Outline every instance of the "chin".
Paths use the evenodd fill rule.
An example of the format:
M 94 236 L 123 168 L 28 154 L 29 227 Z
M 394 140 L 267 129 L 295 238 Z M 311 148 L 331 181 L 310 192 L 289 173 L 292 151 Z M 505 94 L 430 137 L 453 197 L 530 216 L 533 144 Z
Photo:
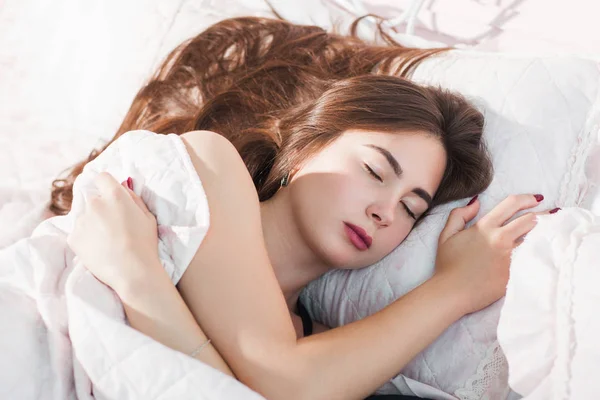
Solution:
M 371 264 L 365 264 L 366 259 L 370 251 L 362 252 L 358 250 L 351 244 L 340 234 L 340 239 L 334 235 L 325 235 L 305 236 L 309 245 L 319 260 L 320 260 L 330 269 L 358 269 Z
M 345 242 L 343 246 L 338 246 L 335 251 L 330 251 L 326 256 L 327 264 L 333 269 L 346 269 L 353 270 L 362 268 L 370 265 L 365 258 L 366 254 L 356 250 L 351 246 L 345 245 Z
M 325 258 L 325 261 L 327 265 L 328 265 L 330 269 L 346 269 L 353 268 L 349 266 L 350 262 L 349 258 L 338 254 L 327 254 Z
M 316 256 L 330 269 L 347 269 L 352 262 L 353 255 L 349 249 L 344 248 L 344 246 L 330 244 L 326 245 L 313 246 Z

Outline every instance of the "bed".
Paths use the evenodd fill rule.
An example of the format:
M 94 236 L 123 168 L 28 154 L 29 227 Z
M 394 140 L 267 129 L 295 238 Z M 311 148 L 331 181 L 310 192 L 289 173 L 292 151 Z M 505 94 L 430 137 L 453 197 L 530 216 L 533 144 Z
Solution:
M 341 30 L 355 17 L 371 10 L 391 19 L 388 27 L 398 41 L 409 46 L 432 47 L 462 43 L 464 48 L 448 57 L 426 63 L 413 78 L 419 82 L 449 86 L 481 101 L 496 132 L 513 126 L 512 143 L 521 141 L 540 158 L 531 167 L 532 175 L 511 187 L 505 183 L 482 197 L 483 208 L 489 207 L 509 189 L 526 190 L 536 185 L 550 194 L 549 199 L 562 207 L 582 208 L 592 213 L 584 220 L 594 227 L 593 215 L 600 215 L 600 158 L 598 128 L 600 117 L 600 73 L 591 42 L 578 46 L 578 55 L 567 58 L 532 55 L 500 54 L 483 50 L 511 50 L 515 30 L 505 23 L 506 41 L 499 35 L 468 40 L 454 28 L 445 33 L 429 24 L 435 14 L 441 21 L 449 21 L 452 14 L 438 4 L 415 1 L 393 4 L 382 1 L 309 0 L 299 3 L 288 1 L 226 0 L 87 1 L 63 0 L 56 2 L 5 0 L 0 11 L 0 154 L 0 250 L 30 235 L 39 223 L 50 216 L 46 208 L 51 180 L 113 136 L 137 90 L 169 51 L 185 39 L 223 18 L 245 15 L 272 16 L 274 11 L 293 22 L 319 25 L 330 30 L 335 22 Z M 474 341 L 479 345 L 475 358 L 463 361 L 473 370 L 446 367 L 443 342 L 421 355 L 405 372 L 379 390 L 383 393 L 407 393 L 439 398 L 482 399 L 501 392 L 503 398 L 519 398 L 509 387 L 509 361 L 499 356 L 499 367 L 489 376 L 479 369 L 491 364 L 476 362 L 500 348 L 496 335 L 502 302 L 482 317 L 486 324 L 485 335 L 461 344 L 472 349 Z M 361 297 L 365 287 L 343 284 L 347 277 L 331 276 L 315 284 L 305 294 L 312 316 L 335 327 L 372 313 L 427 278 L 427 268 L 418 272 L 397 268 L 398 260 L 408 256 L 400 252 L 386 261 L 386 272 L 352 277 L 374 287 L 392 287 L 376 299 Z M 533 384 L 523 385 L 516 375 L 511 383 L 532 396 L 551 393 Z M 231 393 L 224 388 L 219 398 L 255 397 L 231 382 Z M 479 27 L 484 32 L 503 30 L 489 19 Z M 494 150 L 509 149 L 516 158 L 531 154 L 517 151 L 498 142 Z M 458 329 L 446 339 L 456 344 L 467 334 Z M 374 23 L 366 21 L 360 33 L 367 38 L 372 34 Z M 522 111 L 544 99 L 544 108 L 538 113 Z M 506 334 L 506 345 L 523 346 L 516 335 Z M 553 126 L 551 145 L 540 147 L 546 131 Z M 444 213 L 423 229 L 435 229 L 443 223 Z M 431 253 L 433 248 L 419 236 L 413 251 L 421 244 Z M 490 9 L 480 4 L 476 15 L 490 15 Z M 475 78 L 488 72 L 484 90 Z M 563 389 L 557 398 L 578 398 Z M 548 110 L 555 110 L 556 121 L 547 121 Z M 512 301 L 520 293 L 515 280 Z M 480 324 L 482 320 L 472 319 L 461 324 Z M 515 313 L 502 316 L 508 325 Z M 559 47 L 546 46 L 546 50 L 569 47 L 563 43 Z M 507 183 L 516 169 L 505 173 Z M 426 264 L 432 262 L 424 257 L 420 262 Z M 535 379 L 553 376 L 550 372 Z

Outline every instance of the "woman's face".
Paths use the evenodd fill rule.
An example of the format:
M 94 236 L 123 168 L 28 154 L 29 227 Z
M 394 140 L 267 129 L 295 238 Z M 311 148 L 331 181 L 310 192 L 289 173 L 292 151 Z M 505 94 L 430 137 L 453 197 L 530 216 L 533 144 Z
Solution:
M 386 133 L 354 130 L 346 132 L 307 162 L 293 175 L 289 190 L 293 218 L 308 246 L 325 263 L 333 268 L 361 268 L 375 263 L 388 254 L 404 240 L 421 214 L 425 212 L 442 179 L 446 163 L 446 153 L 441 143 L 436 139 L 421 133 Z

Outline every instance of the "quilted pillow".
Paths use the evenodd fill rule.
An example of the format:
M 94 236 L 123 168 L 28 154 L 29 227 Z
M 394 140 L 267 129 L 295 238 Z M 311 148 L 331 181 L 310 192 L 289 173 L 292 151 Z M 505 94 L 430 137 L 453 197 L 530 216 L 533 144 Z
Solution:
M 495 177 L 490 187 L 480 196 L 481 206 L 478 218 L 484 215 L 511 193 L 542 193 L 546 198 L 535 210 L 580 205 L 590 186 L 586 176 L 586 159 L 597 140 L 600 73 L 597 63 L 579 58 L 536 58 L 512 55 L 492 54 L 458 50 L 426 61 L 415 72 L 413 78 L 417 82 L 439 86 L 461 92 L 481 109 L 486 119 L 484 136 L 493 158 Z M 428 279 L 433 273 L 437 240 L 451 209 L 465 205 L 469 198 L 441 206 L 417 227 L 398 248 L 377 264 L 358 271 L 333 271 L 310 285 L 302 295 L 310 314 L 318 321 L 332 327 L 344 325 L 373 314 Z M 397 391 L 444 398 L 449 394 L 465 399 L 504 398 L 509 394 L 506 362 L 495 337 L 502 300 L 483 310 L 466 316 L 451 326 L 432 344 L 412 360 L 382 391 Z

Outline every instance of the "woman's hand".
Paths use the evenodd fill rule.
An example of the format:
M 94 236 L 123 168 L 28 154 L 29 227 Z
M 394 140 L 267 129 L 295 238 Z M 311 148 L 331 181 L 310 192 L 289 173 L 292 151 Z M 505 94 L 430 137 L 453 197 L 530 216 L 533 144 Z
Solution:
M 537 206 L 544 196 L 538 195 L 523 194 L 509 196 L 471 227 L 464 230 L 466 223 L 474 218 L 479 210 L 479 202 L 475 199 L 470 205 L 452 210 L 446 225 L 439 238 L 435 274 L 449 279 L 464 301 L 465 314 L 477 311 L 493 303 L 505 295 L 509 272 L 511 253 L 520 243 L 525 235 L 533 229 L 537 222 L 537 215 L 549 212 L 527 213 L 507 223 L 517 212 Z M 550 212 L 557 212 L 557 208 Z
M 73 230 L 67 239 L 68 244 L 84 265 L 95 277 L 118 292 L 121 287 L 126 288 L 129 283 L 138 282 L 152 272 L 152 268 L 161 268 L 158 255 L 158 240 L 156 219 L 141 200 L 127 185 L 133 188 L 131 178 L 120 185 L 109 173 L 99 173 L 94 182 L 99 192 L 97 196 L 88 196 L 85 203 L 85 209 L 76 219 Z

